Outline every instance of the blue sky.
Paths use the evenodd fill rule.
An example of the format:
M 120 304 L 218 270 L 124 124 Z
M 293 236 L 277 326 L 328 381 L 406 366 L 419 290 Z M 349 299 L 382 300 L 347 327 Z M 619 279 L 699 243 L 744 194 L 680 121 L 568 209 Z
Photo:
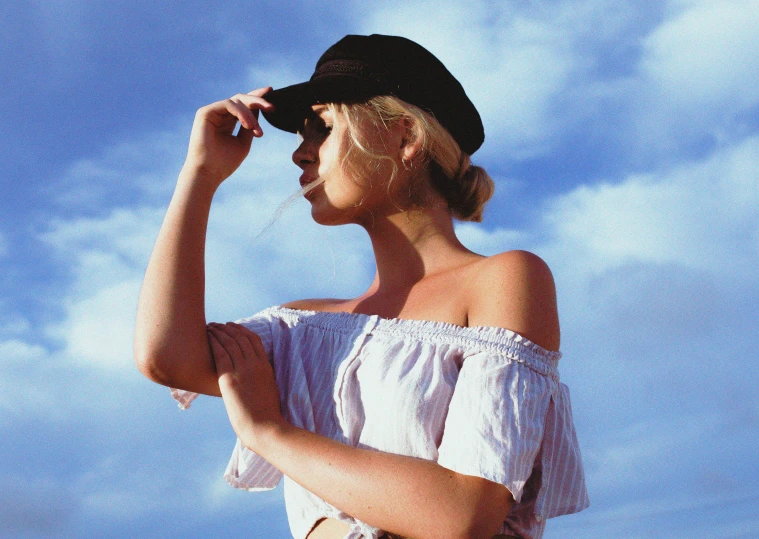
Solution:
M 558 286 L 563 335 L 562 378 L 572 389 L 575 419 L 585 460 L 592 507 L 583 513 L 551 520 L 545 537 L 674 537 L 752 538 L 759 536 L 759 309 L 759 2 L 755 0 L 674 0 L 651 2 L 605 0 L 378 2 L 224 2 L 223 8 L 195 2 L 8 1 L 0 18 L 0 180 L 0 492 L 0 537 L 287 537 L 281 492 L 254 494 L 232 490 L 220 478 L 235 439 L 219 399 L 203 398 L 180 414 L 164 389 L 143 379 L 130 362 L 133 319 L 141 278 L 183 157 L 194 111 L 203 104 L 264 85 L 280 86 L 304 79 L 323 50 L 347 33 L 405 34 L 435 52 L 462 82 L 484 117 L 487 140 L 473 160 L 489 169 L 498 187 L 483 224 L 458 227 L 464 243 L 485 254 L 518 248 L 536 251 L 552 265 Z M 296 139 L 264 125 L 265 134 L 241 169 L 221 189 L 212 212 L 208 246 L 208 311 L 212 320 L 236 319 L 270 305 L 304 297 L 360 294 L 373 273 L 371 253 L 359 228 L 325 229 L 311 223 L 305 201 L 295 202 L 265 234 L 257 235 L 297 185 L 298 169 L 288 160 Z

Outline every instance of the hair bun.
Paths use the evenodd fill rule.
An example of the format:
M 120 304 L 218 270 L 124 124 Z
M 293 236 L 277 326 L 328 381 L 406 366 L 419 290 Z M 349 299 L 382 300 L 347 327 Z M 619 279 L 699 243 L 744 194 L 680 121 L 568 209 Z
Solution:
M 485 170 L 481 167 L 471 164 L 468 155 L 463 160 L 458 172 L 454 178 L 449 179 L 449 189 L 446 197 L 453 215 L 463 221 L 481 222 L 485 205 L 494 193 L 494 182 Z
M 378 159 L 389 158 L 367 148 L 357 137 L 357 121 L 359 114 L 372 121 L 378 127 L 405 119 L 411 120 L 413 127 L 411 131 L 413 138 L 420 143 L 432 186 L 445 200 L 453 217 L 463 221 L 482 221 L 484 205 L 493 196 L 494 182 L 483 168 L 471 164 L 470 155 L 464 152 L 448 130 L 431 114 L 394 96 L 383 96 L 373 97 L 365 103 L 339 104 L 327 104 L 336 108 L 340 107 L 341 115 L 345 119 L 352 144 L 346 156 L 350 155 L 350 150 L 356 148 L 362 159 L 345 159 L 345 165 L 349 167 L 374 166 Z

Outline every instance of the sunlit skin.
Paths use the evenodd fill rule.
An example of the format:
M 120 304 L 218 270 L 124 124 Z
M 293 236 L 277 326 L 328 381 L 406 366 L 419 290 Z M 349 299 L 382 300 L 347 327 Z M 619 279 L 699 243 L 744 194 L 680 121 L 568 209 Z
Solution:
M 231 425 L 243 444 L 268 460 L 295 481 L 347 514 L 402 536 L 439 539 L 492 538 L 514 502 L 506 488 L 481 478 L 461 475 L 426 460 L 350 447 L 288 424 L 280 414 L 278 389 L 259 337 L 239 324 L 206 324 L 204 302 L 204 255 L 208 215 L 215 190 L 247 156 L 254 138 L 263 136 L 257 113 L 272 107 L 263 97 L 269 88 L 263 88 L 203 107 L 196 114 L 187 158 L 148 266 L 140 298 L 135 336 L 135 356 L 139 369 L 153 381 L 176 388 L 223 397 Z M 387 194 L 391 163 L 363 177 L 350 177 L 340 165 L 342 136 L 340 124 L 325 107 L 317 107 L 304 125 L 302 142 L 292 157 L 305 174 L 304 182 L 320 178 L 324 183 L 308 196 L 315 221 L 325 224 L 356 223 L 365 229 L 372 244 L 377 271 L 368 289 L 357 298 L 302 300 L 286 304 L 292 308 L 377 314 L 383 317 L 441 321 L 462 326 L 491 326 L 508 328 L 551 350 L 559 349 L 559 330 L 553 279 L 545 263 L 530 252 L 512 251 L 486 258 L 471 252 L 456 239 L 452 217 L 444 200 L 431 189 L 426 171 L 402 163 L 419 163 L 420 149 L 407 135 L 407 127 L 402 121 L 371 141 L 381 145 L 399 168 L 391 198 Z M 344 523 L 326 520 L 315 527 L 308 539 L 341 539 L 347 530 Z M 424 207 L 415 206 L 401 196 L 413 180 L 426 194 Z M 237 135 L 232 134 L 238 120 L 242 127 Z
M 406 202 L 395 195 L 392 200 L 388 195 L 388 180 L 393 169 L 393 164 L 386 160 L 379 161 L 369 174 L 356 178 L 351 176 L 341 165 L 343 150 L 348 144 L 347 127 L 324 105 L 314 105 L 312 114 L 306 118 L 300 133 L 302 141 L 293 154 L 293 162 L 302 169 L 301 183 L 306 185 L 319 178 L 324 182 L 307 196 L 312 206 L 312 216 L 316 222 L 326 225 L 354 223 L 370 227 L 374 216 L 398 212 L 398 202 Z M 384 153 L 390 148 L 402 148 L 406 129 L 402 124 L 389 126 L 386 131 L 381 133 L 374 130 L 364 130 L 368 135 L 365 141 L 373 150 Z M 405 171 L 402 154 L 413 153 L 415 148 L 405 152 L 396 152 L 390 155 L 398 172 Z M 402 185 L 406 182 L 402 176 L 396 184 Z M 396 188 L 390 192 L 397 193 Z

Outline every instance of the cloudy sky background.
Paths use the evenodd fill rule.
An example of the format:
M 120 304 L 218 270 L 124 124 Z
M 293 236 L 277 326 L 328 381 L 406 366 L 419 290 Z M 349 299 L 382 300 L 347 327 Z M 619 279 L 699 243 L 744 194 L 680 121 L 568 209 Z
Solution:
M 179 413 L 165 389 L 145 380 L 132 365 L 131 342 L 139 284 L 183 159 L 194 110 L 204 104 L 264 85 L 281 86 L 307 78 L 322 51 L 347 33 L 396 33 L 417 40 L 437 55 L 462 82 L 483 115 L 488 140 L 474 159 L 490 171 L 498 187 L 483 224 L 458 227 L 464 243 L 486 255 L 519 247 L 537 252 L 551 264 L 558 284 L 563 330 L 562 378 L 572 389 L 575 418 L 585 461 L 592 506 L 586 512 L 549 521 L 546 538 L 669 537 L 753 538 L 759 536 L 759 308 L 759 0 L 672 0 L 657 2 L 607 0 L 378 2 L 227 1 L 221 9 L 196 0 L 162 2 L 155 6 L 137 2 L 10 0 L 0 16 L 0 181 L 0 537 L 287 537 L 281 492 L 252 494 L 233 490 L 220 478 L 235 439 L 219 399 L 200 398 L 190 412 Z M 360 294 L 373 274 L 371 252 L 360 228 L 328 229 L 312 224 L 305 201 L 296 202 L 260 237 L 279 204 L 296 189 L 299 171 L 288 159 L 297 141 L 264 123 L 265 137 L 255 142 L 251 157 L 220 191 L 212 211 L 208 247 L 208 309 L 211 320 L 234 319 L 295 298 Z

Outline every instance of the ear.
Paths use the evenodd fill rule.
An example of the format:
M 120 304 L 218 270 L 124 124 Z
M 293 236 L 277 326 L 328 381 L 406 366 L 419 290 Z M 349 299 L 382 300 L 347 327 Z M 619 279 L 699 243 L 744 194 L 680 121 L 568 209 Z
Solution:
M 413 160 L 416 156 L 421 155 L 422 149 L 422 141 L 418 131 L 418 127 L 414 121 L 410 118 L 403 118 L 400 124 L 403 129 L 403 134 L 400 147 L 401 154 L 400 154 L 403 161 L 408 161 Z

